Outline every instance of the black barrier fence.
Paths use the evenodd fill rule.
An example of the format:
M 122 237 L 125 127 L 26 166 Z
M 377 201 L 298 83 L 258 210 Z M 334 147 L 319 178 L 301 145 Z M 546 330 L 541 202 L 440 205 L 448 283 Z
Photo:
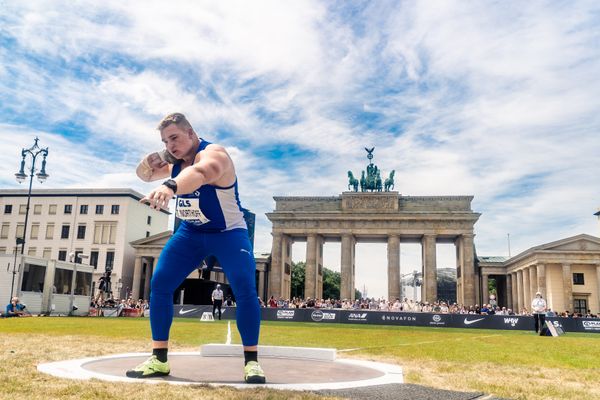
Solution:
M 523 316 L 459 314 L 413 313 L 354 310 L 324 309 L 301 309 L 261 308 L 262 320 L 269 321 L 311 322 L 322 323 L 339 323 L 408 326 L 422 326 L 460 328 L 516 330 L 534 330 L 534 319 L 530 316 Z M 551 321 L 555 326 L 560 327 L 566 332 L 583 332 L 600 333 L 600 319 L 547 317 L 546 320 Z M 200 318 L 204 312 L 212 313 L 212 306 L 184 305 L 174 306 L 174 317 L 183 317 Z M 235 307 L 223 307 L 222 319 L 235 319 Z

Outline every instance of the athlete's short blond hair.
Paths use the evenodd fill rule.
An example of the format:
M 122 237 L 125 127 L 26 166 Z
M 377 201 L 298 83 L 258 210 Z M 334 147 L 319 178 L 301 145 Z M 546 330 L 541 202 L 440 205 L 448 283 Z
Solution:
M 163 118 L 158 125 L 157 129 L 162 132 L 162 130 L 172 124 L 176 124 L 179 128 L 186 129 L 193 129 L 191 125 L 185 116 L 181 113 L 171 113 Z

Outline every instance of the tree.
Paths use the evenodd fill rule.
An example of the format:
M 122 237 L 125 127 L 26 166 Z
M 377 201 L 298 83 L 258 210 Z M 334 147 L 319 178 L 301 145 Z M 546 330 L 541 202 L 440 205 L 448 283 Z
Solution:
M 326 268 L 323 268 L 323 298 L 340 299 L 341 272 L 336 272 Z M 291 296 L 294 297 L 305 298 L 305 269 L 306 267 L 305 262 L 301 262 L 296 263 L 292 262 L 291 275 Z M 361 292 L 355 289 L 355 298 L 361 298 Z
M 304 298 L 305 280 L 305 262 L 301 262 L 295 263 L 292 262 L 291 277 L 291 296 L 294 297 Z
M 330 298 L 335 299 L 340 299 L 341 273 L 330 270 L 326 268 L 323 268 L 323 298 L 326 299 Z

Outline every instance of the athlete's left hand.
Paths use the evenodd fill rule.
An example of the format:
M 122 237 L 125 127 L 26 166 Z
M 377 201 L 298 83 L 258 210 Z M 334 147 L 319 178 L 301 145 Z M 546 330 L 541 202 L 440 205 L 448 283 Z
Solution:
M 168 203 L 174 196 L 173 190 L 163 185 L 160 185 L 146 196 L 140 200 L 141 203 L 145 203 L 149 205 L 152 209 L 158 210 L 163 209 L 168 210 Z

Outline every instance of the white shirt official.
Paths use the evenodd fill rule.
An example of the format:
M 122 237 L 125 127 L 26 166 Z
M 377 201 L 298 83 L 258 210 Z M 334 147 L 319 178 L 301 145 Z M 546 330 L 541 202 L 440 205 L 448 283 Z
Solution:
M 213 290 L 211 297 L 212 295 L 213 300 L 223 300 L 223 291 L 220 289 Z
M 532 309 L 535 313 L 544 313 L 546 310 L 547 304 L 546 306 L 546 302 L 543 298 L 539 297 L 541 298 L 535 297 L 537 298 L 534 298 L 531 305 Z

